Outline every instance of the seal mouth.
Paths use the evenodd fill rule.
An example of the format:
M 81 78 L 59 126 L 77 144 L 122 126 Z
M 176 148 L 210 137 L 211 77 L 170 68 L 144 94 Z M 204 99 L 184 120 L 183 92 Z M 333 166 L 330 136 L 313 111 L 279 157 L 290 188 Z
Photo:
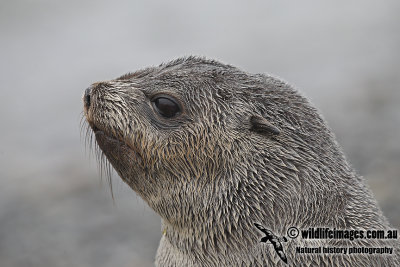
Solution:
M 104 131 L 99 129 L 100 128 L 95 128 L 94 130 L 93 128 L 94 135 L 95 133 L 96 140 L 101 149 L 107 154 L 107 151 L 111 144 L 113 147 L 117 146 L 123 146 L 123 147 L 133 151 L 134 152 L 135 152 L 132 148 L 127 145 L 128 144 L 118 138 L 117 138 L 112 135 L 108 134 Z
M 115 136 L 115 135 L 96 126 L 91 126 L 95 136 L 97 144 L 104 154 L 110 160 L 112 164 L 116 159 L 121 160 L 126 157 L 130 159 L 132 163 L 135 162 L 140 165 L 144 164 L 143 163 L 143 159 L 139 152 L 131 145 L 121 138 Z
M 97 141 L 101 143 L 105 141 L 112 144 L 119 145 L 121 146 L 122 145 L 136 153 L 138 152 L 122 138 L 120 138 L 116 136 L 108 131 L 102 129 L 93 124 L 90 126 L 96 137 Z M 97 138 L 101 136 L 103 138 Z M 99 146 L 102 147 L 100 143 Z

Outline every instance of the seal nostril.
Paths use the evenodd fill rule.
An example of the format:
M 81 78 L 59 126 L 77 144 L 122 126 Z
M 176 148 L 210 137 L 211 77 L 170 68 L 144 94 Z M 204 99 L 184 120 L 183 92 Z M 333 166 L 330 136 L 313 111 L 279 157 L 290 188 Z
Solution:
M 84 95 L 84 104 L 86 108 L 89 108 L 91 103 L 91 97 L 90 95 L 91 91 L 91 87 L 90 87 L 86 89 Z

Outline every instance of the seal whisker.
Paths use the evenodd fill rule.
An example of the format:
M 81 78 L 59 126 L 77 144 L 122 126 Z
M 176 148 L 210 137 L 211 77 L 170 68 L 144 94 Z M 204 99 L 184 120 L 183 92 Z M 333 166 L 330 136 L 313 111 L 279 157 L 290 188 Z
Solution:
M 98 170 L 100 174 L 101 181 L 103 181 L 104 177 L 106 178 L 108 186 L 109 186 L 112 198 L 114 203 L 115 199 L 113 190 L 112 177 L 112 168 L 110 163 L 107 159 L 103 151 L 101 150 L 96 142 L 94 142 L 94 135 L 93 131 L 90 126 L 87 122 L 83 115 L 80 122 L 80 137 L 84 139 L 85 153 L 89 153 L 89 157 L 94 156 L 97 162 Z
M 105 177 L 108 184 L 113 201 L 115 201 L 113 189 L 111 165 L 109 161 L 107 160 L 106 156 L 102 150 L 101 150 L 97 144 L 95 144 L 97 157 L 98 164 L 99 162 L 101 179 L 102 180 L 102 182 Z

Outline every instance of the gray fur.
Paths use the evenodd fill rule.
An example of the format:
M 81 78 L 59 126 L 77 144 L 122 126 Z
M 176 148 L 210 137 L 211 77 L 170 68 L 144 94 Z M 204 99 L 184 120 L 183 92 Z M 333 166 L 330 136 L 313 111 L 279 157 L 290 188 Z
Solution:
M 330 129 L 314 107 L 291 86 L 281 80 L 267 75 L 246 73 L 232 66 L 198 57 L 187 57 L 120 77 L 111 81 L 94 84 L 92 88 L 92 106 L 84 111 L 90 126 L 96 130 L 96 140 L 104 154 L 123 180 L 147 202 L 162 218 L 162 236 L 156 258 L 156 266 L 286 266 L 268 244 L 260 243 L 261 233 L 254 227 L 254 223 L 260 223 L 278 236 L 284 236 L 289 227 L 294 226 L 303 229 L 310 227 L 327 227 L 341 229 L 389 229 L 390 225 L 383 215 L 363 178 L 356 174 L 346 160 Z M 325 240 L 305 240 L 299 238 L 283 243 L 289 266 L 400 266 L 398 241 L 380 240 L 339 241 Z M 396 255 L 386 256 L 307 254 L 295 254 L 295 246 L 342 246 L 393 247 Z M 169 94 L 178 98 L 184 110 L 178 118 L 164 119 L 157 115 L 150 102 L 152 96 L 159 93 Z

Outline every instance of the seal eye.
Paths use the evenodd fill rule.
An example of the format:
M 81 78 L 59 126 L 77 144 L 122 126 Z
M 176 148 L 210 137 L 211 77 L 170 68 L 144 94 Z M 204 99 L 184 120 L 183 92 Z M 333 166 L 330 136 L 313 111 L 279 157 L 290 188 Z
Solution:
M 162 116 L 166 118 L 171 118 L 177 115 L 181 110 L 177 102 L 169 97 L 164 96 L 160 96 L 152 100 L 153 106 L 154 106 L 156 111 Z

